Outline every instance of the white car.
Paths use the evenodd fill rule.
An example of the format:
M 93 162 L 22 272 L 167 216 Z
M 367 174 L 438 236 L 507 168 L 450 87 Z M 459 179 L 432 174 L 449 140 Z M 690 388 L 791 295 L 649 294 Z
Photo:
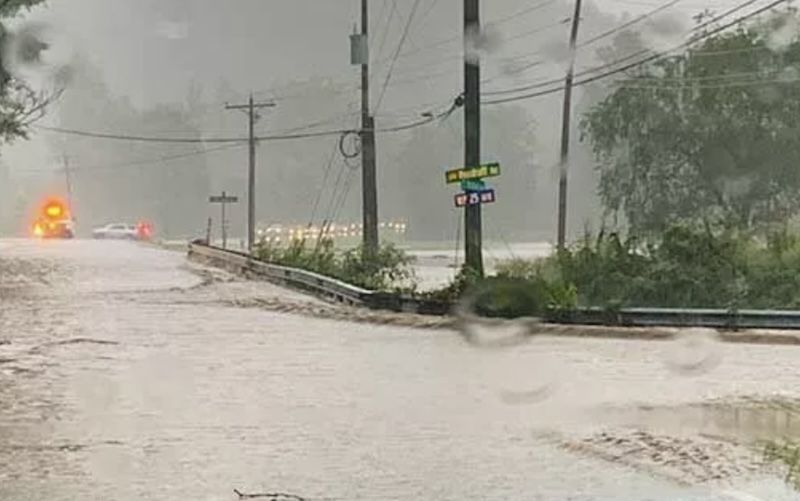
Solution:
M 122 239 L 133 240 L 137 239 L 139 234 L 136 227 L 133 225 L 121 223 L 111 223 L 103 227 L 92 230 L 92 237 L 95 239 Z

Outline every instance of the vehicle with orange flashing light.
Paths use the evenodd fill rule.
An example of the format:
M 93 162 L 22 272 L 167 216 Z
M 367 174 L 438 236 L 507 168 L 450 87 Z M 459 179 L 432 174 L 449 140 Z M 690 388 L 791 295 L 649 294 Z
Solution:
M 51 199 L 42 204 L 39 209 L 35 220 L 32 225 L 32 232 L 34 237 L 45 239 L 70 239 L 74 238 L 74 222 L 71 217 L 67 206 L 62 201 L 55 199 Z

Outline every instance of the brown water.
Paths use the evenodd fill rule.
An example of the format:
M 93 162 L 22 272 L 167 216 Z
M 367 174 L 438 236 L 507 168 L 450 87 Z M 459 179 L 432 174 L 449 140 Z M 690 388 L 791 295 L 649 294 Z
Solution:
M 578 430 L 597 422 L 602 405 L 673 404 L 715 396 L 800 391 L 800 373 L 796 369 L 799 349 L 762 346 L 721 346 L 722 365 L 695 378 L 677 377 L 664 366 L 665 343 L 543 339 L 529 346 L 503 352 L 474 350 L 451 333 L 345 323 L 226 306 L 222 300 L 228 297 L 294 295 L 262 283 L 206 282 L 186 268 L 182 255 L 127 243 L 0 241 L 0 339 L 8 343 L 0 346 L 0 500 L 233 500 L 233 491 L 288 491 L 313 499 L 404 500 L 534 499 L 567 500 L 726 499 L 704 492 L 695 495 L 627 469 L 567 454 L 536 438 L 542 430 Z

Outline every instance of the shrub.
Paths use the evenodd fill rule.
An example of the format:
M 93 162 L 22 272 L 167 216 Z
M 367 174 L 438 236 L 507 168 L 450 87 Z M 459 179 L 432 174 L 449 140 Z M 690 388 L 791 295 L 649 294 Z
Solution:
M 305 240 L 296 240 L 285 246 L 273 244 L 263 241 L 256 246 L 255 253 L 257 258 L 273 264 L 303 269 L 341 280 L 350 284 L 373 290 L 384 290 L 399 286 L 413 278 L 411 267 L 412 258 L 391 244 L 382 244 L 375 255 L 370 256 L 360 247 L 347 251 L 340 255 L 336 254 L 332 239 L 323 239 L 312 246 Z
M 552 307 L 567 307 L 577 290 L 577 303 L 584 306 L 596 306 L 614 310 L 624 307 L 708 307 L 734 309 L 749 308 L 800 308 L 800 238 L 785 231 L 769 233 L 761 242 L 750 236 L 732 232 L 682 226 L 674 226 L 649 242 L 640 242 L 630 237 L 624 238 L 616 233 L 600 232 L 595 238 L 587 234 L 581 241 L 551 257 L 538 260 L 511 260 L 498 267 L 499 276 L 545 281 L 550 292 Z

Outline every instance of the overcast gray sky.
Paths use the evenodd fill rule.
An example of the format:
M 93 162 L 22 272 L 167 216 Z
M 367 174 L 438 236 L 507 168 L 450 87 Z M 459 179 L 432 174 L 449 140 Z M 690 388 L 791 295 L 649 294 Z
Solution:
M 355 69 L 349 65 L 349 34 L 358 18 L 359 0 L 52 0 L 34 12 L 34 18 L 48 21 L 70 49 L 84 53 L 102 70 L 112 92 L 129 96 L 136 105 L 147 106 L 158 102 L 181 101 L 192 83 L 202 87 L 212 95 L 223 83 L 236 91 L 278 96 L 287 90 L 278 88 L 292 79 L 323 75 L 357 85 Z M 407 110 L 409 106 L 448 101 L 460 87 L 460 62 L 461 0 L 422 0 L 404 49 L 416 53 L 398 60 L 382 111 Z M 493 28 L 503 42 L 487 62 L 485 75 L 500 75 L 510 60 L 518 65 L 535 59 L 537 46 L 547 40 L 567 40 L 567 25 L 556 25 L 569 16 L 568 4 L 562 3 L 511 19 L 509 15 L 549 1 L 545 0 L 485 0 L 482 19 L 487 23 L 500 20 Z M 376 69 L 378 83 L 388 68 L 387 60 L 394 49 L 415 1 L 397 0 L 397 10 L 383 43 L 383 32 L 391 10 L 391 0 L 372 0 L 373 56 L 383 45 L 379 58 L 385 62 Z M 18 143 L 2 153 L 15 171 L 28 165 L 45 166 L 52 157 L 43 139 L 35 137 L 31 141 Z M 644 13 L 662 3 L 654 0 L 599 0 L 599 8 L 614 15 Z M 546 68 L 550 73 L 525 72 L 495 84 L 500 87 L 558 75 L 560 68 Z M 685 16 L 707 4 L 694 0 L 683 0 L 671 11 Z M 591 36 L 591 17 L 598 14 L 588 6 L 585 36 Z

